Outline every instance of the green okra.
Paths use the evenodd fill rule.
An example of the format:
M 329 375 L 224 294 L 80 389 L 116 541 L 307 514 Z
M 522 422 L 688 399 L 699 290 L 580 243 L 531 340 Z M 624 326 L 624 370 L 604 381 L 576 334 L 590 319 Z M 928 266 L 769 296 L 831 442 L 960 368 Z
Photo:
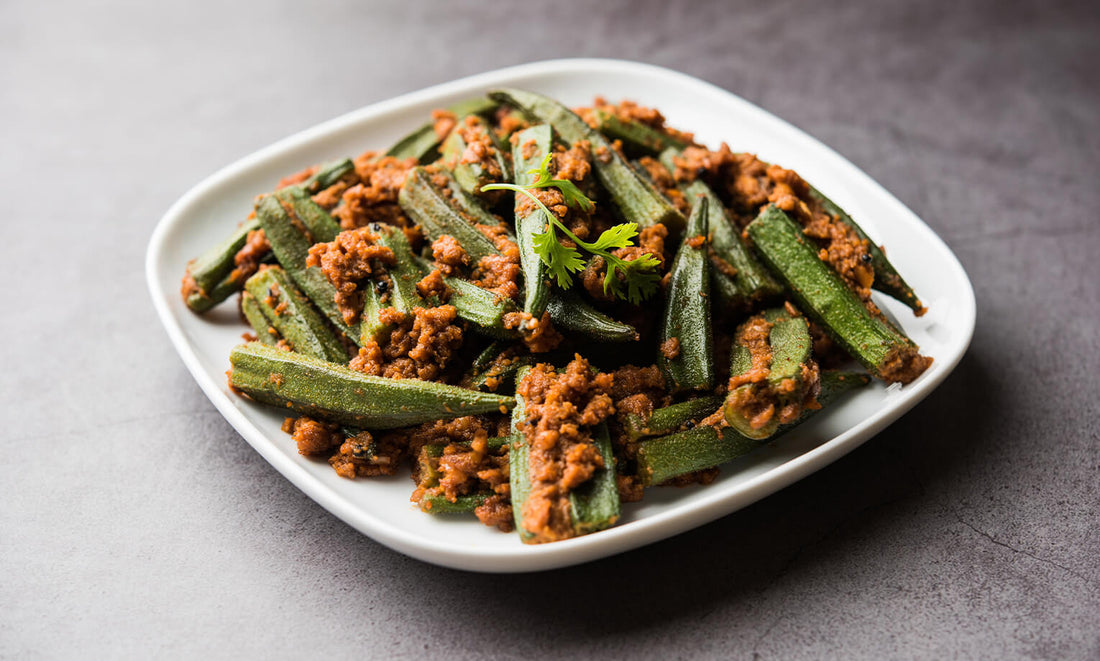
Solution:
M 517 311 L 515 303 L 509 299 L 456 276 L 443 276 L 443 281 L 450 290 L 450 296 L 446 302 L 456 308 L 456 316 L 474 325 L 474 330 L 490 337 L 501 339 L 510 339 L 519 337 L 518 331 L 505 328 L 505 315 Z M 420 269 L 422 277 L 430 273 L 435 266 L 427 259 L 415 257 L 416 262 Z M 443 302 L 434 299 L 428 302 L 433 305 L 438 305 Z
M 842 223 L 852 228 L 859 237 L 867 242 L 874 276 L 873 288 L 886 294 L 903 303 L 918 314 L 922 314 L 925 309 L 914 291 L 906 282 L 887 258 L 882 248 L 872 240 L 850 215 L 811 185 L 809 194 L 819 201 L 826 212 L 835 217 Z
M 602 422 L 593 429 L 592 439 L 602 458 L 604 466 L 598 469 L 590 479 L 569 493 L 570 511 L 574 531 L 578 536 L 608 528 L 615 524 L 621 516 L 621 503 L 617 486 L 616 473 L 616 460 L 613 453 L 608 428 L 606 422 Z
M 496 246 L 455 207 L 441 188 L 432 181 L 433 175 L 420 166 L 411 170 L 399 194 L 399 203 L 406 214 L 421 226 L 427 236 L 433 241 L 444 235 L 453 236 L 471 258 L 474 265 L 484 257 L 499 254 Z M 450 176 L 441 173 L 437 175 Z
M 453 130 L 443 143 L 442 154 L 444 161 L 451 170 L 455 180 L 466 193 L 476 196 L 480 194 L 482 185 L 511 181 L 510 167 L 502 152 L 498 150 L 494 142 L 489 155 L 500 170 L 499 174 L 493 175 L 480 163 L 471 163 L 463 162 L 463 156 L 467 150 L 468 145 L 458 130 Z M 488 136 L 489 130 L 485 123 L 481 123 L 476 129 Z M 459 123 L 463 122 L 465 118 L 460 118 Z
M 647 181 L 637 173 L 606 137 L 591 127 L 564 105 L 543 95 L 516 89 L 501 89 L 490 92 L 489 97 L 523 110 L 526 114 L 552 126 L 557 134 L 566 142 L 572 144 L 586 139 L 592 147 L 595 172 L 600 183 L 609 194 L 625 221 L 638 224 L 639 229 L 662 223 L 675 233 L 683 229 L 685 220 L 681 213 Z M 524 169 L 513 159 L 517 181 Z
M 776 434 L 780 426 L 780 412 L 790 406 L 802 407 L 813 402 L 819 390 L 818 369 L 812 355 L 813 344 L 807 320 L 801 316 L 793 316 L 783 307 L 766 310 L 743 323 L 735 333 L 731 356 L 731 379 L 749 374 L 763 356 L 754 356 L 754 349 L 765 352 L 769 371 L 766 379 L 742 384 L 731 390 L 724 408 L 724 416 L 728 424 L 744 436 L 758 440 L 764 440 Z M 743 330 L 767 328 L 767 347 L 757 344 L 748 347 L 743 341 Z M 771 403 L 773 413 L 763 422 L 755 418 Z
M 541 317 L 549 302 L 550 290 L 546 265 L 534 248 L 534 236 L 545 232 L 550 221 L 542 208 L 530 204 L 525 196 L 515 195 L 515 225 L 525 290 L 524 311 L 534 317 Z M 528 171 L 537 169 L 546 154 L 551 153 L 553 142 L 553 130 L 549 124 L 541 124 L 525 129 L 516 135 L 512 152 L 516 182 L 520 186 L 528 186 L 536 181 L 537 176 Z
M 627 439 L 632 441 L 651 436 L 664 436 L 680 430 L 686 425 L 692 425 L 713 414 L 720 408 L 724 400 L 721 396 L 710 395 L 656 409 L 647 417 L 631 414 L 626 415 L 624 432 Z
M 429 122 L 403 137 L 387 151 L 386 155 L 400 159 L 415 158 L 421 163 L 425 164 L 436 160 L 438 153 L 438 147 L 444 136 L 440 136 L 435 129 L 434 122 Z M 484 97 L 476 97 L 459 102 L 447 108 L 457 119 L 471 114 L 485 115 L 492 112 L 497 107 L 498 103 Z
M 573 530 L 577 536 L 604 529 L 613 525 L 621 517 L 621 504 L 616 483 L 616 466 L 606 422 L 594 427 L 592 439 L 604 462 L 604 467 L 597 470 L 593 477 L 568 494 L 570 514 Z M 517 530 L 523 543 L 536 543 L 535 535 L 523 527 L 523 509 L 531 491 L 529 446 L 522 428 L 526 422 L 526 406 L 522 396 L 517 393 L 512 414 L 512 441 L 509 452 L 510 488 L 513 511 Z M 530 368 L 522 368 L 516 378 L 517 386 L 527 374 Z
M 505 316 L 517 310 L 516 305 L 509 299 L 487 290 L 471 282 L 454 277 L 445 277 L 444 281 L 453 293 L 447 302 L 455 307 L 458 317 L 473 324 L 474 329 L 494 338 L 511 338 L 518 337 L 518 332 L 505 328 Z
M 846 351 L 874 375 L 890 382 L 908 383 L 926 369 L 931 360 L 920 355 L 918 348 L 909 338 L 880 316 L 874 315 L 829 266 L 818 257 L 817 250 L 804 236 L 801 230 L 784 212 L 773 205 L 768 205 L 746 229 L 748 235 L 760 257 L 786 286 L 802 312 L 818 324 Z
M 205 312 L 241 289 L 250 273 L 241 273 L 236 268 L 235 257 L 244 246 L 250 232 L 260 229 L 259 220 L 252 218 L 242 224 L 225 240 L 215 246 L 187 264 L 187 276 L 194 280 L 195 288 L 189 289 L 184 301 L 190 309 L 197 313 Z M 308 194 L 330 185 L 348 173 L 354 167 L 349 159 L 325 164 L 310 178 L 300 184 L 281 189 L 301 194 L 308 198 Z
M 431 514 L 467 514 L 472 513 L 488 499 L 493 494 L 480 493 L 476 494 L 457 496 L 454 502 L 447 499 L 444 495 L 436 494 L 427 494 L 421 497 L 417 503 L 421 511 Z
M 299 220 L 308 232 L 313 243 L 333 241 L 341 230 L 338 222 L 322 207 L 314 201 L 306 191 L 297 187 L 291 187 L 277 192 L 275 196 L 285 207 L 289 207 L 289 213 Z
M 624 151 L 633 156 L 649 155 L 656 156 L 666 149 L 671 148 L 679 150 L 689 146 L 689 141 L 636 121 L 623 120 L 613 113 L 594 108 L 593 115 L 597 130 L 611 140 L 621 140 Z
M 360 317 L 360 336 L 359 345 L 366 346 L 371 340 L 379 344 L 383 343 L 387 335 L 392 329 L 392 324 L 384 323 L 380 318 L 379 313 L 384 309 L 391 306 L 382 300 L 384 293 L 389 291 L 390 286 L 388 280 L 371 280 L 362 290 L 364 304 Z
M 638 476 L 646 486 L 657 485 L 679 476 L 701 470 L 715 467 L 747 454 L 766 444 L 766 442 L 745 437 L 728 427 L 720 431 L 708 425 L 702 425 L 688 430 L 668 435 L 646 439 L 641 442 L 637 454 Z M 847 392 L 867 385 L 871 379 L 866 373 L 839 371 L 826 371 L 821 374 L 821 391 L 817 399 L 822 408 L 830 405 Z M 781 425 L 780 432 L 786 432 L 805 421 L 822 409 L 804 409 L 799 418 L 790 424 Z
M 389 296 L 387 307 L 392 307 L 404 314 L 411 314 L 415 308 L 424 307 L 424 301 L 417 289 L 417 284 L 425 275 L 411 249 L 404 231 L 400 228 L 389 225 L 375 223 L 370 226 L 370 231 L 377 235 L 376 244 L 390 249 L 394 256 L 394 263 L 385 267 L 389 282 L 387 289 Z
M 346 175 L 354 170 L 354 164 L 351 159 L 346 158 L 322 164 L 315 173 L 299 185 L 287 187 L 281 190 L 299 189 L 309 195 L 315 194 L 335 184 Z
M 463 416 L 506 411 L 516 404 L 513 398 L 417 379 L 393 379 L 367 375 L 344 366 L 254 342 L 235 347 L 230 356 L 229 386 L 259 402 L 364 429 L 390 429 Z
M 247 291 L 243 291 L 241 298 L 241 310 L 249 324 L 253 329 L 259 342 L 270 345 L 276 345 L 281 338 L 278 332 L 270 323 L 260 307 L 260 303 Z
M 243 280 L 238 284 L 231 274 L 235 267 L 234 257 L 244 247 L 249 233 L 259 229 L 259 222 L 252 219 L 242 224 L 227 238 L 187 264 L 187 276 L 194 280 L 195 287 L 190 290 L 185 297 L 185 303 L 193 312 L 204 312 L 224 300 L 235 291 L 239 290 Z
M 489 344 L 475 359 L 463 380 L 463 384 L 467 387 L 488 392 L 495 392 L 503 384 L 513 384 L 517 373 L 524 367 L 534 365 L 536 361 L 532 355 L 518 353 L 508 342 L 497 340 Z M 507 363 L 496 360 L 511 349 L 511 354 Z
M 509 448 L 509 472 L 510 492 L 515 528 L 522 542 L 533 543 L 535 535 L 525 529 L 523 519 L 523 511 L 531 491 L 529 446 L 526 440 L 523 430 L 527 418 L 525 398 L 518 393 L 518 386 L 531 368 L 523 367 L 517 373 L 515 378 L 516 392 L 511 417 L 511 444 Z
M 664 375 L 671 392 L 678 392 L 689 390 L 708 390 L 714 387 L 715 377 L 713 331 L 711 322 L 710 263 L 706 247 L 708 202 L 701 198 L 693 209 L 682 243 L 672 264 L 660 335 L 661 349 L 658 353 L 658 364 Z M 679 346 L 675 356 L 666 355 L 666 348 L 670 342 Z
M 245 289 L 269 323 L 290 345 L 292 350 L 332 362 L 343 363 L 348 360 L 348 355 L 339 339 L 309 301 L 295 286 L 282 267 L 274 266 L 261 269 L 245 282 Z
M 451 192 L 450 202 L 460 213 L 466 221 L 473 224 L 476 230 L 478 225 L 493 227 L 501 224 L 500 219 L 491 213 L 485 206 L 480 198 L 467 192 L 455 179 L 451 174 L 442 170 L 438 175 L 447 178 L 447 187 Z M 513 239 L 510 227 L 507 234 Z
M 636 340 L 640 337 L 634 327 L 616 320 L 596 309 L 574 291 L 555 289 L 550 293 L 546 309 L 555 328 L 579 334 L 598 342 L 627 342 Z
M 726 211 L 722 202 L 710 187 L 699 178 L 689 183 L 680 185 L 680 190 L 693 207 L 701 199 L 708 200 L 707 214 L 712 254 L 712 281 L 716 283 L 715 292 L 724 303 L 742 306 L 778 296 L 782 293 L 782 286 L 744 244 L 738 230 Z M 676 169 L 673 159 L 681 153 L 679 149 L 667 149 L 660 154 L 660 161 L 670 173 L 674 173 Z
M 313 237 L 302 221 L 296 216 L 292 198 L 278 193 L 264 196 L 256 206 L 256 215 L 277 259 L 295 284 L 317 307 L 339 332 L 358 343 L 361 339 L 357 328 L 353 330 L 345 320 L 336 303 L 336 290 L 319 267 L 306 265 L 309 249 L 313 243 Z

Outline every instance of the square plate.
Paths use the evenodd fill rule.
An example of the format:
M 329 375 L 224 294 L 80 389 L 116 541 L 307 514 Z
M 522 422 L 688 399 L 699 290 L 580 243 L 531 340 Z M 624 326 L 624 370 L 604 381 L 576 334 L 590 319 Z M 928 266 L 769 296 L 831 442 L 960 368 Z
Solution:
M 348 524 L 393 549 L 428 562 L 474 571 L 505 572 L 540 570 L 576 564 L 638 547 L 704 524 L 761 499 L 841 457 L 904 414 L 939 385 L 959 361 L 969 344 L 975 324 L 975 297 L 965 271 L 946 245 L 909 209 L 854 165 L 807 134 L 725 90 L 684 74 L 657 67 L 619 60 L 571 59 L 528 64 L 465 78 L 375 104 L 294 135 L 228 166 L 194 187 L 170 208 L 153 232 L 146 259 L 148 285 L 160 318 L 186 366 L 218 410 L 259 453 L 297 487 Z M 179 297 L 179 283 L 187 261 L 221 239 L 249 213 L 254 197 L 285 175 L 314 163 L 386 147 L 427 120 L 430 111 L 499 86 L 525 88 L 552 96 L 571 106 L 589 103 L 596 94 L 613 100 L 630 99 L 661 110 L 672 126 L 695 132 L 699 142 L 715 147 L 721 141 L 797 171 L 854 216 L 874 238 L 888 247 L 893 262 L 931 309 L 924 317 L 915 318 L 904 306 L 884 297 L 875 299 L 936 362 L 917 381 L 903 388 L 875 383 L 753 454 L 725 466 L 716 482 L 706 487 L 648 490 L 644 502 L 624 505 L 622 522 L 609 530 L 566 541 L 532 547 L 466 517 L 435 517 L 420 513 L 408 499 L 413 487 L 407 476 L 351 481 L 338 477 L 326 462 L 303 458 L 281 428 L 282 413 L 230 394 L 226 385 L 229 352 L 244 330 L 230 302 L 200 317 L 189 312 Z

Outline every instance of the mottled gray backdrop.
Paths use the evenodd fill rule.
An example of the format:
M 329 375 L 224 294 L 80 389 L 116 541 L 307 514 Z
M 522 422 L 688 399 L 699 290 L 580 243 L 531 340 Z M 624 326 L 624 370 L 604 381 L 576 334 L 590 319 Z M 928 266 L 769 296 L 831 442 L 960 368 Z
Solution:
M 1100 226 L 1100 7 L 1094 2 L 636 2 L 469 3 L 465 2 L 6 2 L 0 3 L 0 169 L 3 185 L 0 405 L 5 422 L 0 478 L 0 656 L 35 657 L 362 657 L 444 655 L 460 658 L 585 655 L 762 658 L 939 657 L 1097 658 L 1100 651 L 1100 467 L 1097 418 Z M 223 421 L 186 372 L 155 317 L 143 280 L 143 255 L 154 224 L 177 197 L 208 173 L 283 136 L 360 106 L 453 78 L 517 63 L 571 55 L 631 58 L 678 69 L 723 86 L 819 137 L 879 181 L 940 233 L 966 266 L 977 292 L 979 321 L 971 350 L 943 387 L 895 425 L 841 461 L 756 505 L 677 538 L 581 567 L 535 575 L 487 576 L 440 569 L 388 551 L 329 515 L 279 476 Z

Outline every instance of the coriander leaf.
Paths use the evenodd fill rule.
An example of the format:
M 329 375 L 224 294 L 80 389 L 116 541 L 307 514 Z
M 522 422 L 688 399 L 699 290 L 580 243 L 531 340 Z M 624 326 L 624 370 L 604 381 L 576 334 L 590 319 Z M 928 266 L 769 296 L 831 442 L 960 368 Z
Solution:
M 574 248 L 562 245 L 557 238 L 552 226 L 544 232 L 532 236 L 532 244 L 536 253 L 547 267 L 549 275 L 555 279 L 560 288 L 567 289 L 572 285 L 571 272 L 578 272 L 584 269 L 584 263 L 578 251 Z
M 583 245 L 587 250 L 591 251 L 606 250 L 610 250 L 627 247 L 631 245 L 631 240 L 638 235 L 636 223 L 625 223 L 614 226 L 603 232 L 599 238 L 593 243 Z

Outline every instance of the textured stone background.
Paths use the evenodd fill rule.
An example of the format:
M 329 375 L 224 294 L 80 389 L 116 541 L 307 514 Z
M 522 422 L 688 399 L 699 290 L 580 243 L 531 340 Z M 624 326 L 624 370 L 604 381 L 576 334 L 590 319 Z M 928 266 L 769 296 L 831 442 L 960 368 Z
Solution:
M 0 656 L 36 657 L 362 656 L 452 654 L 460 658 L 610 654 L 643 658 L 710 656 L 745 658 L 945 657 L 1098 658 L 1100 647 L 1100 469 L 1097 417 L 1100 223 L 1100 14 L 1095 3 L 951 2 L 684 3 L 563 1 L 516 4 L 430 3 L 38 2 L 0 2 L 0 165 L 4 187 L 0 404 L 6 421 L 0 489 Z M 487 576 L 440 569 L 388 551 L 326 513 L 279 476 L 223 421 L 189 377 L 156 320 L 143 280 L 143 256 L 152 227 L 172 202 L 207 173 L 283 136 L 365 104 L 446 80 L 511 64 L 570 55 L 623 57 L 679 69 L 723 86 L 814 134 L 876 178 L 941 234 L 963 262 L 976 288 L 980 315 L 972 347 L 953 377 L 914 411 L 846 458 L 760 503 L 678 538 L 589 565 L 535 575 Z

